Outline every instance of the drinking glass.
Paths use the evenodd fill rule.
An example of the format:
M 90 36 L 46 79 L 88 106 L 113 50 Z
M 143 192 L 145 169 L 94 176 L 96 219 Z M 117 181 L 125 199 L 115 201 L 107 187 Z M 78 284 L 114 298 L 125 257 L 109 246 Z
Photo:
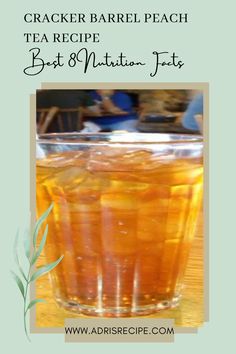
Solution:
M 39 217 L 53 201 L 53 208 L 48 217 L 49 232 L 45 252 L 47 261 L 51 262 L 64 255 L 63 261 L 51 272 L 51 281 L 56 301 L 64 308 L 80 313 L 97 316 L 134 316 L 150 314 L 163 309 L 176 306 L 179 302 L 183 285 L 184 274 L 201 204 L 203 171 L 202 156 L 203 145 L 202 137 L 193 135 L 163 134 L 122 133 L 72 134 L 47 134 L 39 136 L 37 143 L 39 153 L 37 159 L 37 212 Z

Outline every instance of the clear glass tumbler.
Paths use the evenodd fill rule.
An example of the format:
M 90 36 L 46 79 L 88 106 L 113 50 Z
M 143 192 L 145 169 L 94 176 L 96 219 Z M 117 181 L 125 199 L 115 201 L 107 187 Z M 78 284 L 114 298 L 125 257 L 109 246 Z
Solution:
M 203 171 L 202 158 L 203 143 L 201 137 L 188 135 L 148 134 L 133 133 L 119 134 L 73 134 L 43 134 L 37 141 L 37 146 L 40 153 L 37 159 L 37 212 L 40 216 L 53 201 L 54 207 L 48 218 L 49 232 L 46 248 L 46 258 L 50 263 L 63 254 L 63 259 L 51 274 L 52 285 L 57 302 L 64 308 L 89 315 L 102 316 L 135 316 L 154 313 L 159 310 L 177 305 L 180 297 L 183 284 L 183 278 L 201 204 Z

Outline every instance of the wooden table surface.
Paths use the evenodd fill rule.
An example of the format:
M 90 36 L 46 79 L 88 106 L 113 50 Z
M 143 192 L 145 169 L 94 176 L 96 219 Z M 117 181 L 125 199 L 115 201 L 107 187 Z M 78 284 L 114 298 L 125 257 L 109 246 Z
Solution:
M 180 304 L 180 306 L 174 309 L 166 310 L 157 313 L 146 317 L 163 318 L 170 318 L 175 320 L 175 325 L 181 327 L 200 327 L 204 321 L 204 291 L 203 287 L 204 283 L 203 274 L 203 265 L 204 260 L 203 255 L 203 217 L 201 212 L 199 217 L 197 230 L 191 251 L 187 269 L 185 276 L 185 286 Z M 40 328 L 57 327 L 64 327 L 64 322 L 65 318 L 72 318 L 85 317 L 83 316 L 72 313 L 68 313 L 57 305 L 53 298 L 49 277 L 46 275 L 41 278 L 39 278 L 36 284 L 36 297 L 45 299 L 47 303 L 40 303 L 36 305 L 36 321 L 35 326 Z M 43 256 L 41 258 L 38 266 L 44 262 Z

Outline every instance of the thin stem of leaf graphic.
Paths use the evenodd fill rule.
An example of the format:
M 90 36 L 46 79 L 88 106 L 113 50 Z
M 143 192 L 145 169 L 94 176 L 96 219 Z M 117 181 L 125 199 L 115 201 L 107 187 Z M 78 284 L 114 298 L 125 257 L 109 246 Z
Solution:
M 46 243 L 48 231 L 48 225 L 46 225 L 43 235 L 37 249 L 37 241 L 39 232 L 42 225 L 46 219 L 53 208 L 53 204 L 51 204 L 49 208 L 45 211 L 35 224 L 34 230 L 32 235 L 32 239 L 29 238 L 24 241 L 24 249 L 25 255 L 29 262 L 29 266 L 27 272 L 24 271 L 20 263 L 17 249 L 18 245 L 19 231 L 17 232 L 14 244 L 14 257 L 20 274 L 22 279 L 16 273 L 12 271 L 12 275 L 23 297 L 24 301 L 23 311 L 24 315 L 24 328 L 27 339 L 30 341 L 27 328 L 26 317 L 27 313 L 32 307 L 38 303 L 46 302 L 42 299 L 35 299 L 27 303 L 28 293 L 30 283 L 34 282 L 38 278 L 44 275 L 52 270 L 60 263 L 63 258 L 63 255 L 55 261 L 47 265 L 45 265 L 39 268 L 32 274 L 34 264 L 35 264 L 41 254 Z M 32 243 L 32 252 L 30 252 L 31 247 L 30 246 Z
M 23 308 L 24 314 L 24 328 L 26 336 L 29 341 L 31 341 L 28 334 L 27 326 L 26 321 L 27 305 L 27 297 L 28 293 L 29 281 L 31 270 L 31 266 L 29 266 L 29 268 L 28 272 L 26 285 L 24 299 L 24 310 Z

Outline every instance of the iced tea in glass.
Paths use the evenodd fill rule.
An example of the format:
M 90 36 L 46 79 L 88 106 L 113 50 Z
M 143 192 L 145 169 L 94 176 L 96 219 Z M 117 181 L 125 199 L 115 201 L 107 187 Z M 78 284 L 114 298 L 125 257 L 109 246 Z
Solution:
M 57 302 L 67 309 L 86 314 L 98 316 L 134 316 L 153 313 L 159 310 L 177 305 L 181 294 L 184 274 L 201 204 L 203 171 L 202 160 L 202 138 L 197 136 L 180 135 L 131 133 L 123 134 L 110 134 L 54 134 L 41 136 L 37 143 L 40 148 L 41 153 L 37 161 L 37 212 L 40 216 L 53 201 L 54 207 L 48 218 L 49 234 L 46 246 L 46 258 L 50 262 L 64 254 L 63 260 L 52 273 L 52 284 Z

